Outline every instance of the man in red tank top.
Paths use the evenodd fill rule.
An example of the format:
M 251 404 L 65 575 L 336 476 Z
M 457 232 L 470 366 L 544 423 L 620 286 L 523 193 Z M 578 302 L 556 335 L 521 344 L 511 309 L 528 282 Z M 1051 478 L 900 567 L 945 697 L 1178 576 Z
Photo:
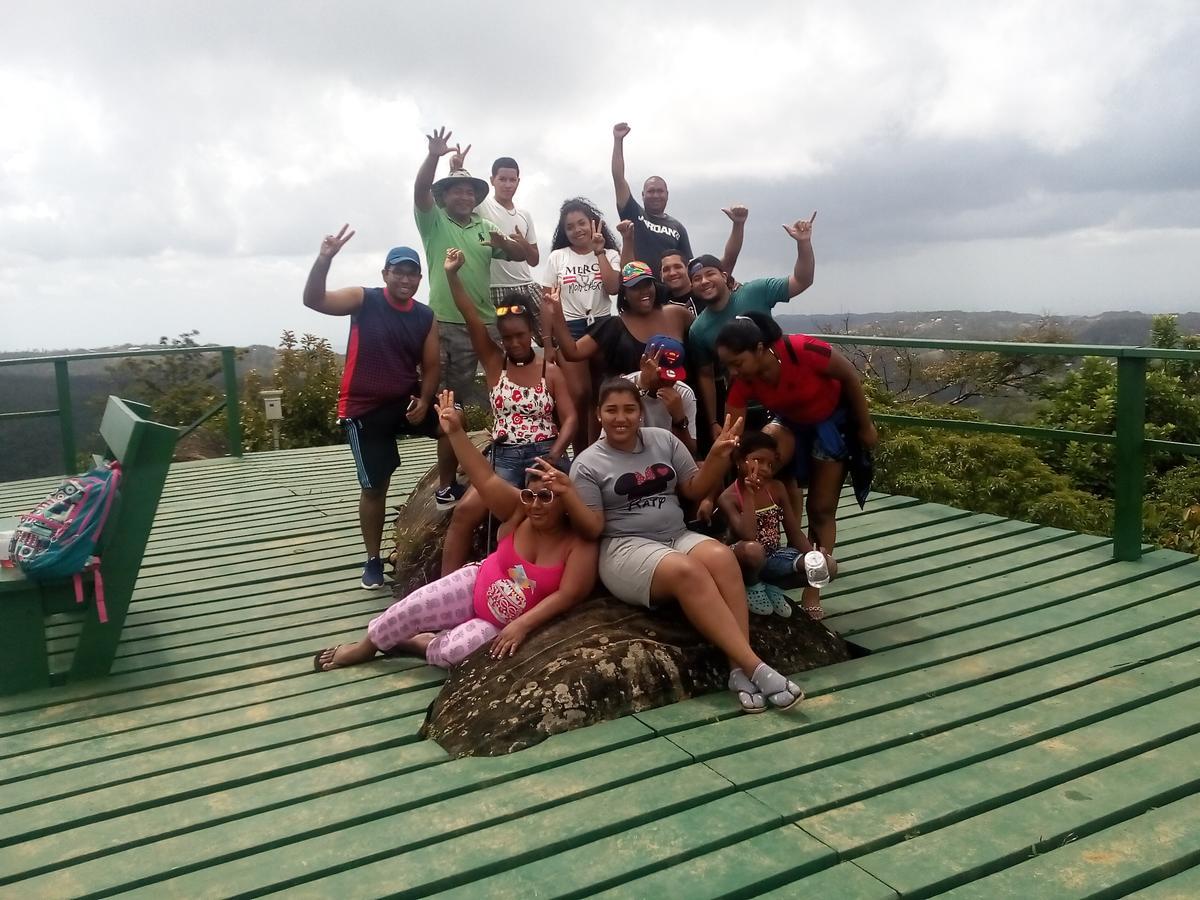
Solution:
M 395 439 L 402 434 L 438 437 L 439 478 L 443 487 L 453 482 L 456 465 L 444 436 L 439 436 L 432 400 L 439 380 L 439 344 L 437 324 L 429 307 L 414 300 L 422 275 L 419 255 L 409 247 L 396 247 L 388 253 L 382 273 L 384 288 L 348 287 L 329 291 L 325 282 L 333 258 L 354 233 L 344 226 L 338 234 L 325 236 L 304 288 L 304 305 L 324 314 L 351 317 L 346 362 L 338 398 L 338 419 L 346 430 L 361 487 L 359 507 L 360 525 L 367 556 L 360 585 L 369 590 L 385 586 L 380 551 L 390 477 L 401 461 Z

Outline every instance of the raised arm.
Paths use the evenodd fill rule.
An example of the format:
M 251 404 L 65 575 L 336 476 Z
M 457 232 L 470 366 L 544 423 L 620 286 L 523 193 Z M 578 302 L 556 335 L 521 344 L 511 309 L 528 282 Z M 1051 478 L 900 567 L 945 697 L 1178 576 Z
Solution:
M 788 284 L 789 297 L 795 297 L 813 284 L 815 271 L 815 259 L 811 243 L 812 226 L 817 214 L 815 210 L 809 220 L 798 220 L 792 225 L 783 225 L 784 230 L 797 242 L 797 259 Z
M 603 219 L 594 228 L 593 239 L 593 251 L 597 258 L 602 284 L 607 295 L 612 296 L 617 294 L 620 286 L 620 270 L 613 267 L 612 262 L 608 255 L 609 251 L 605 246 Z
M 635 229 L 633 221 L 622 219 L 617 225 L 617 230 L 622 239 L 621 244 L 620 261 L 622 268 L 637 259 L 636 254 Z
M 448 248 L 444 262 L 444 270 L 453 301 L 463 317 L 472 347 L 483 365 L 488 385 L 494 385 L 499 379 L 504 359 L 503 352 L 493 341 L 479 315 L 474 302 L 467 292 L 458 274 L 466 260 L 462 252 L 457 248 Z
M 829 376 L 842 382 L 842 390 L 859 430 L 859 439 L 866 448 L 874 448 L 878 439 L 878 433 L 873 423 L 859 373 L 849 361 L 835 350 L 831 355 L 827 372 Z
M 604 527 L 605 517 L 603 509 L 595 509 L 589 506 L 581 496 L 572 479 L 545 460 L 539 458 L 528 472 L 537 474 L 548 488 L 555 493 L 556 502 L 563 502 L 574 531 L 589 542 L 599 539 Z
M 493 657 L 511 656 L 530 633 L 572 608 L 588 596 L 595 586 L 598 564 L 598 545 L 593 541 L 576 540 L 569 551 L 558 590 L 550 594 L 532 609 L 525 612 L 505 626 L 493 641 L 490 650 Z
M 578 416 L 564 373 L 556 366 L 547 366 L 548 389 L 554 399 L 559 428 L 559 433 L 549 453 L 550 461 L 554 462 L 562 458 L 574 437 L 578 426 Z
M 363 291 L 361 287 L 350 287 L 329 291 L 326 286 L 327 277 L 333 258 L 340 250 L 356 233 L 344 224 L 337 235 L 326 235 L 323 240 L 317 257 L 310 271 L 303 293 L 303 303 L 307 307 L 328 315 L 342 316 L 352 314 L 360 309 L 363 301 Z
M 502 521 L 508 521 L 520 506 L 520 491 L 499 477 L 485 458 L 463 430 L 463 418 L 461 410 L 455 407 L 453 391 L 445 390 L 439 394 L 437 407 L 440 424 L 470 482 L 476 489 L 492 513 Z
M 725 273 L 731 275 L 738 259 L 743 246 L 744 238 L 745 224 L 748 217 L 748 208 L 742 205 L 735 204 L 721 210 L 731 221 L 731 231 L 726 243 L 722 258 L 722 265 Z
M 623 141 L 630 131 L 630 127 L 627 123 L 621 122 L 613 126 L 612 174 L 618 211 L 624 208 L 631 198 L 631 189 L 626 179 L 623 147 Z
M 584 335 L 578 342 L 574 340 L 567 327 L 559 299 L 559 292 L 557 288 L 551 288 L 544 296 L 542 304 L 542 316 L 551 319 L 554 339 L 558 346 L 558 351 L 562 358 L 572 362 L 581 362 L 590 359 L 598 349 L 598 343 L 589 335 Z
M 427 212 L 434 208 L 432 189 L 439 160 L 443 156 L 452 152 L 462 152 L 459 148 L 449 146 L 448 142 L 452 133 L 442 127 L 437 129 L 431 134 L 427 135 L 428 147 L 427 155 L 419 168 L 414 181 L 414 203 L 418 210 Z
M 728 414 L 721 432 L 715 439 L 707 456 L 697 472 L 686 482 L 679 486 L 679 491 L 686 499 L 696 502 L 717 491 L 730 465 L 731 454 L 739 439 L 743 429 L 743 418 L 734 420 Z

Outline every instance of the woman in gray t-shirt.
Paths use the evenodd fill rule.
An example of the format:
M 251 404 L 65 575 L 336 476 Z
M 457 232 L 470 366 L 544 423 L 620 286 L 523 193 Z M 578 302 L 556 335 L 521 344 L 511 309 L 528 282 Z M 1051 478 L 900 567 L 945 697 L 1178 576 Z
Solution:
M 575 488 L 568 496 L 570 518 L 582 534 L 601 539 L 599 573 L 604 585 L 621 601 L 647 607 L 676 600 L 697 630 L 726 653 L 732 669 L 729 683 L 745 712 L 763 712 L 768 702 L 785 709 L 804 698 L 800 687 L 762 662 L 749 645 L 749 619 L 744 584 L 736 558 L 725 544 L 688 530 L 678 497 L 699 500 L 720 486 L 743 423 L 727 421 L 707 459 L 698 467 L 680 440 L 667 430 L 640 426 L 642 411 L 640 393 L 627 379 L 613 377 L 600 386 L 598 414 L 603 432 L 601 438 L 574 459 L 570 476 Z

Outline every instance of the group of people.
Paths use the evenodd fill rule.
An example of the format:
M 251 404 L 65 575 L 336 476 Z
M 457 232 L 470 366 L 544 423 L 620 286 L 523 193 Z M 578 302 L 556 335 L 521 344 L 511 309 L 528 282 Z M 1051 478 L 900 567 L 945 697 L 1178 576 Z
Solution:
M 543 269 L 533 218 L 514 203 L 521 172 L 514 159 L 500 156 L 492 166 L 490 184 L 464 169 L 470 146 L 451 145 L 446 129 L 434 130 L 414 183 L 415 217 L 429 269 L 428 305 L 414 299 L 424 274 L 418 252 L 398 246 L 385 257 L 382 288 L 326 289 L 330 261 L 353 235 L 347 226 L 325 238 L 304 290 L 304 304 L 322 313 L 352 317 L 338 410 L 361 480 L 360 521 L 367 557 L 361 586 L 374 589 L 385 584 L 379 552 L 388 482 L 399 462 L 396 437 L 420 434 L 438 439 L 438 508 L 450 511 L 440 578 L 398 601 L 371 622 L 362 641 L 321 650 L 313 661 L 318 672 L 363 662 L 383 651 L 421 654 L 434 665 L 452 666 L 487 644 L 494 656 L 513 654 L 531 631 L 589 596 L 598 581 L 617 599 L 647 608 L 673 602 L 730 661 L 729 686 L 746 712 L 789 707 L 804 697 L 799 685 L 767 666 L 750 648 L 750 613 L 792 615 L 792 604 L 778 583 L 804 583 L 803 554 L 816 548 L 835 574 L 836 509 L 848 470 L 866 468 L 876 435 L 856 370 L 824 340 L 782 333 L 770 311 L 812 285 L 815 265 L 811 241 L 814 216 L 783 227 L 797 248 L 790 274 L 738 283 L 731 275 L 743 242 L 747 210 L 736 205 L 723 210 L 733 226 L 722 255 L 693 255 L 686 227 L 667 213 L 668 185 L 658 175 L 645 180 L 639 204 L 626 181 L 624 151 L 629 125 L 613 127 L 612 168 L 620 243 L 593 203 L 577 196 L 563 203 Z M 464 433 L 463 403 L 484 406 L 494 419 L 487 458 Z M 501 523 L 484 560 L 470 561 L 474 535 L 489 514 Z M 814 620 L 822 617 L 819 590 L 806 584 L 799 605 Z M 438 161 L 449 154 L 452 171 L 437 180 Z M 714 537 L 713 518 L 727 529 L 729 544 Z M 854 484 L 861 503 L 867 488 L 860 476 Z

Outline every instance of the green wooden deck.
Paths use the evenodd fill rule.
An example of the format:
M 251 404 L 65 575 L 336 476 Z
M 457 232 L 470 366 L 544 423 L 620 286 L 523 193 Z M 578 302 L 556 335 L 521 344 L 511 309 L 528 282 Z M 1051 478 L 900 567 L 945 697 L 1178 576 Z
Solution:
M 840 554 L 845 575 L 826 593 L 831 625 L 871 654 L 803 676 L 810 698 L 793 712 L 742 717 L 724 694 L 703 698 L 574 732 L 505 758 L 454 760 L 415 734 L 442 678 L 438 670 L 400 658 L 318 676 L 309 667 L 316 648 L 357 636 L 386 598 L 356 588 L 360 561 L 353 467 L 345 448 L 327 448 L 176 465 L 171 471 L 112 678 L 0 700 L 0 897 L 211 896 L 724 897 L 1198 897 L 1200 882 L 1200 568 L 1191 557 L 1155 549 L 1136 563 L 1113 563 L 1105 540 L 891 496 L 844 511 Z M 0 484 L 0 516 L 20 512 L 50 489 L 46 481 Z M 432 444 L 408 443 L 394 489 L 399 499 L 432 461 Z

